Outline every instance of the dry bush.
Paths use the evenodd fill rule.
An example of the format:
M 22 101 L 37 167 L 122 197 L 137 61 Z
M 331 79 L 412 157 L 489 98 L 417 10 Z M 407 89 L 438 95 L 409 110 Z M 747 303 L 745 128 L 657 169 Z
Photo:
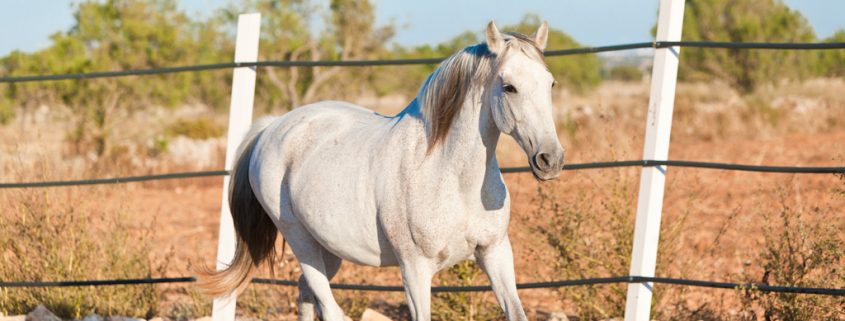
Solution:
M 573 202 L 563 202 L 553 189 L 539 187 L 537 214 L 548 218 L 548 224 L 537 227 L 536 231 L 556 252 L 557 256 L 554 260 L 555 269 L 561 279 L 583 279 L 597 277 L 620 276 L 627 275 L 630 264 L 630 253 L 633 230 L 633 194 L 627 186 L 617 179 L 616 185 L 609 188 L 609 195 L 599 195 L 582 190 Z M 565 300 L 571 300 L 575 307 L 579 320 L 596 320 L 622 316 L 624 312 L 627 285 L 623 284 L 568 287 L 560 289 Z
M 269 320 L 288 320 L 287 316 L 296 313 L 299 290 L 295 287 L 280 285 L 250 284 L 237 296 L 237 312 L 239 317 L 243 316 L 248 319 Z M 211 315 L 213 297 L 209 297 L 196 287 L 190 286 L 181 286 L 164 293 L 164 300 L 169 301 L 167 305 L 161 308 L 163 315 L 173 320 L 182 321 Z M 289 249 L 285 247 L 284 254 L 280 251 L 275 255 L 272 263 L 275 268 L 273 272 L 264 264 L 259 268 L 255 269 L 252 277 L 259 278 L 268 278 L 288 280 L 297 280 L 299 276 L 298 264 Z M 278 238 L 275 249 L 282 249 L 282 238 Z M 203 269 L 210 269 L 206 264 L 200 263 Z M 195 271 L 196 267 L 188 267 L 188 270 Z
M 786 195 L 781 194 L 780 209 L 762 212 L 764 244 L 755 263 L 762 267 L 762 273 L 746 273 L 745 282 L 800 287 L 833 288 L 845 288 L 845 237 L 835 209 L 816 206 L 808 207 L 788 201 Z M 831 320 L 845 317 L 845 301 L 840 297 L 804 294 L 763 292 L 751 288 L 742 295 L 743 320 Z
M 137 231 L 127 224 L 123 213 L 104 213 L 99 211 L 95 202 L 89 201 L 102 196 L 102 190 L 78 190 L 72 188 L 61 193 L 46 189 L 21 191 L 10 198 L 13 204 L 7 212 L 0 216 L 0 244 L 2 259 L 0 266 L 0 279 L 20 281 L 53 281 L 140 278 L 151 277 L 154 271 L 149 261 L 150 247 L 147 239 L 149 231 Z M 24 314 L 42 303 L 62 318 L 79 318 L 93 312 L 103 315 L 123 315 L 139 317 L 155 316 L 158 299 L 153 285 L 127 285 L 122 286 L 22 288 L 3 288 L 0 294 L 0 311 L 11 314 Z
M 554 266 L 559 278 L 568 280 L 629 275 L 636 197 L 636 177 L 623 170 L 606 170 L 602 177 L 608 181 L 600 182 L 601 188 L 580 190 L 573 200 L 563 196 L 556 186 L 539 185 L 536 216 L 548 218 L 547 224 L 538 225 L 534 230 L 555 251 Z M 564 287 L 560 289 L 563 300 L 571 303 L 579 320 L 601 320 L 623 316 L 627 293 L 627 284 L 610 284 L 606 285 Z M 665 217 L 661 229 L 661 238 L 658 251 L 657 275 L 667 275 L 667 270 L 675 265 L 681 251 L 676 241 L 683 230 L 688 211 L 682 209 L 676 217 Z M 663 306 L 675 301 L 662 299 L 675 292 L 675 287 L 655 287 L 652 314 L 661 319 Z M 695 195 L 691 195 L 688 202 L 693 204 Z
M 493 301 L 492 292 L 486 291 L 482 292 L 452 292 L 434 293 L 432 301 L 432 320 L 463 320 L 467 321 L 478 320 L 495 320 L 503 319 L 501 308 Z M 487 278 L 473 261 L 464 261 L 453 266 L 439 274 L 440 285 L 451 286 L 462 286 L 477 285 L 487 280 Z
M 198 290 L 194 288 L 189 288 L 181 287 L 173 292 L 177 295 L 166 301 L 171 301 L 163 314 L 168 318 L 175 321 L 185 321 L 199 317 L 211 315 L 212 307 L 212 299 L 204 295 Z
M 241 315 L 252 317 L 262 320 L 277 320 L 283 316 L 292 314 L 296 309 L 296 305 L 298 294 L 296 288 L 267 285 L 257 285 L 253 284 L 238 296 L 238 310 Z

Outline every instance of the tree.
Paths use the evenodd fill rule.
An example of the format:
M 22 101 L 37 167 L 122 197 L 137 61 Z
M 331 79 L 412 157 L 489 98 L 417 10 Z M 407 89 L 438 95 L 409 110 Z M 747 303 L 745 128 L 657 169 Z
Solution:
M 600 63 L 597 57 L 593 55 L 578 55 L 564 58 L 547 58 L 546 62 L 552 74 L 563 85 L 578 91 L 592 89 L 601 82 Z M 386 67 L 382 72 L 376 74 L 370 81 L 378 94 L 384 94 L 398 92 L 411 96 L 415 95 L 417 90 L 428 75 L 438 67 L 434 64 L 429 65 L 403 66 Z M 390 58 L 430 58 L 451 56 L 465 47 L 483 42 L 484 38 L 480 37 L 482 32 L 466 31 L 442 43 L 435 45 L 425 45 L 412 48 L 404 48 L 398 45 L 393 49 Z M 578 47 L 582 46 L 562 31 L 550 28 L 547 49 L 560 49 Z M 529 35 L 533 34 L 542 23 L 537 15 L 528 14 L 516 25 L 507 26 L 501 30 L 519 32 Z
M 578 91 L 580 91 L 592 89 L 601 83 L 601 64 L 598 58 L 594 55 L 577 55 L 560 58 L 547 58 L 546 61 L 550 71 L 560 84 Z M 570 36 L 561 30 L 550 28 L 546 50 L 554 50 L 583 47 L 576 41 Z M 532 35 L 538 28 L 542 22 L 538 15 L 532 14 L 528 14 L 523 17 L 522 21 L 515 25 L 511 26 L 506 26 L 504 30 L 509 31 L 513 30 L 528 35 Z
M 823 50 L 818 52 L 819 56 L 818 74 L 821 76 L 834 77 L 845 77 L 845 51 L 841 50 Z M 842 43 L 845 42 L 845 30 L 839 30 L 833 35 L 823 41 L 831 43 L 836 42 Z
M 814 31 L 805 18 L 797 11 L 791 9 L 779 0 L 687 0 L 684 19 L 683 40 L 696 41 L 765 42 L 809 42 L 815 39 Z M 723 79 L 735 86 L 742 92 L 749 93 L 762 84 L 772 84 L 785 79 L 799 79 L 811 74 L 816 60 L 814 55 L 799 51 L 734 49 L 684 48 L 682 52 L 680 78 L 687 80 L 702 80 Z
M 100 71 L 142 69 L 199 63 L 201 56 L 198 52 L 221 52 L 220 48 L 208 48 L 214 41 L 203 42 L 207 37 L 220 38 L 210 30 L 196 30 L 185 14 L 179 10 L 174 0 L 109 0 L 105 1 L 85 1 L 75 6 L 75 24 L 71 29 L 53 34 L 49 47 L 30 54 L 15 51 L 0 61 L 4 73 L 13 76 L 38 74 L 77 73 Z M 68 136 L 80 153 L 95 152 L 99 157 L 108 152 L 113 114 L 118 108 L 128 111 L 143 109 L 151 105 L 172 106 L 184 103 L 192 97 L 202 96 L 195 83 L 210 84 L 199 80 L 210 76 L 187 73 L 141 76 L 14 84 L 8 86 L 3 95 L 25 109 L 34 104 L 62 104 L 67 106 L 78 116 L 76 129 Z M 218 57 L 205 57 L 219 63 Z
M 379 27 L 375 26 L 375 7 L 367 0 L 334 0 L 330 2 L 328 14 L 323 15 L 325 28 L 316 34 L 310 28 L 323 11 L 320 7 L 305 0 L 252 0 L 241 6 L 234 6 L 229 8 L 227 13 L 233 20 L 237 13 L 245 10 L 262 12 L 263 23 L 260 50 L 260 60 L 352 60 L 376 58 L 384 55 L 384 46 L 393 35 L 393 27 L 389 25 Z M 336 66 L 325 67 L 265 68 L 267 78 L 258 80 L 258 100 L 268 105 L 282 105 L 289 109 L 317 100 L 326 88 L 328 84 L 332 84 L 332 96 L 338 98 L 361 84 L 353 79 L 366 79 L 368 69 L 350 70 Z

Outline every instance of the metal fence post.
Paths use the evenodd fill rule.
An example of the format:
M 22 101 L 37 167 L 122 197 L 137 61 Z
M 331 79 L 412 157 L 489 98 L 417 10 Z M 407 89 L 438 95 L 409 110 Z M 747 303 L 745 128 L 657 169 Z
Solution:
M 234 69 L 230 107 L 225 165 L 225 170 L 231 170 L 236 156 L 236 149 L 246 134 L 252 121 L 252 116 L 256 76 L 256 67 L 240 67 Z M 255 13 L 239 15 L 234 62 L 257 62 L 260 26 L 260 13 Z M 223 183 L 223 193 L 221 205 L 219 234 L 216 266 L 218 270 L 225 268 L 233 259 L 236 243 L 235 234 L 232 219 L 229 211 L 228 194 L 228 188 L 230 176 L 224 176 Z M 225 297 L 215 298 L 213 302 L 212 321 L 231 321 L 235 319 L 236 295 L 232 294 Z
M 670 139 L 671 127 L 680 51 L 679 46 L 655 49 L 653 64 L 643 157 L 647 160 L 667 160 Z M 640 182 L 630 272 L 631 276 L 654 276 L 662 211 L 666 170 L 665 166 L 642 167 Z M 679 41 L 681 37 L 685 2 L 681 0 L 660 0 L 656 41 Z M 629 283 L 628 288 L 625 315 L 625 321 L 649 321 L 653 286 L 653 282 Z

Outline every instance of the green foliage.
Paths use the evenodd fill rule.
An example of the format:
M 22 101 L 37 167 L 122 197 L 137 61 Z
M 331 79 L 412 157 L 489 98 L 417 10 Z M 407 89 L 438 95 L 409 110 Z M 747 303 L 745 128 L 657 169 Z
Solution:
M 226 61 L 222 58 L 231 56 L 224 50 L 230 46 L 217 44 L 223 34 L 202 23 L 192 23 L 172 0 L 112 0 L 108 1 L 84 1 L 75 7 L 75 25 L 69 30 L 52 35 L 52 46 L 30 54 L 15 52 L 0 61 L 4 73 L 10 76 L 156 68 L 157 67 Z M 206 74 L 201 76 L 196 73 L 174 73 L 170 74 L 118 78 L 10 84 L 3 94 L 24 109 L 39 104 L 62 104 L 71 108 L 77 116 L 77 127 L 68 137 L 82 154 L 93 150 L 98 156 L 108 152 L 112 119 L 115 109 L 140 110 L 152 105 L 173 106 L 184 103 L 191 99 L 211 105 L 223 105 L 216 101 L 228 94 L 227 86 L 228 80 Z
M 630 65 L 619 65 L 611 68 L 609 72 L 608 77 L 613 80 L 617 80 L 629 82 L 637 82 L 642 81 L 643 77 L 643 73 L 638 67 Z
M 410 97 L 415 97 L 419 89 L 429 74 L 436 70 L 438 64 L 390 66 L 372 68 L 375 72 L 370 75 L 369 80 L 370 86 L 377 95 L 382 96 L 390 94 L 400 94 Z M 466 31 L 443 43 L 434 46 L 430 45 L 425 45 L 409 48 L 396 45 L 383 57 L 386 59 L 419 59 L 451 56 L 465 47 L 479 43 L 481 40 L 477 37 L 475 32 Z
M 818 74 L 830 77 L 845 77 L 845 50 L 823 50 L 818 52 L 819 56 Z M 838 42 L 840 43 L 845 42 L 845 30 L 839 30 L 833 35 L 823 41 L 828 43 Z
M 64 198 L 45 192 L 25 192 L 8 215 L 0 215 L 0 248 L 4 249 L 0 258 L 0 280 L 35 280 L 52 281 L 150 277 L 153 271 L 148 260 L 150 248 L 146 235 L 138 235 L 120 216 L 103 218 L 92 214 L 95 206 L 83 206 L 78 202 L 66 203 Z M 156 313 L 158 299 L 153 285 L 128 285 L 124 286 L 91 287 L 0 288 L 0 312 L 8 314 L 26 314 L 40 303 L 61 317 L 78 319 L 90 313 L 97 313 L 101 315 L 121 315 L 148 318 Z M 100 228 L 92 227 L 95 220 L 104 220 Z
M 373 4 L 365 0 L 336 0 L 329 3 L 328 12 L 324 12 L 320 7 L 306 0 L 251 0 L 225 10 L 228 23 L 233 25 L 238 13 L 246 11 L 261 11 L 263 20 L 259 59 L 265 60 L 358 60 L 380 58 L 386 53 L 385 46 L 394 34 L 393 25 L 375 26 L 375 9 Z M 269 110 L 278 107 L 288 110 L 317 100 L 326 96 L 336 99 L 342 99 L 364 91 L 372 72 L 372 68 L 351 68 L 327 67 L 265 68 L 266 77 L 258 77 L 256 102 Z M 312 32 L 311 26 L 321 22 L 325 29 L 317 33 Z
M 4 125 L 11 121 L 14 116 L 14 112 L 12 104 L 0 94 L 0 125 Z
M 178 119 L 165 130 L 168 135 L 177 136 L 183 136 L 194 139 L 206 139 L 220 137 L 225 133 L 225 127 L 215 122 L 211 119 L 207 117 L 200 117 L 193 119 Z
M 682 39 L 692 41 L 769 42 L 811 42 L 815 40 L 815 35 L 811 26 L 799 12 L 791 9 L 779 0 L 689 0 L 686 4 Z M 681 50 L 683 65 L 678 76 L 686 80 L 705 80 L 721 79 L 729 82 L 743 92 L 748 93 L 760 86 L 774 84 L 782 80 L 797 79 L 811 75 L 814 71 L 817 60 L 815 54 L 804 51 L 690 48 Z
M 563 59 L 555 58 L 545 60 L 553 76 L 563 85 L 577 91 L 589 90 L 600 84 L 601 80 L 600 68 L 601 64 L 598 58 L 594 55 L 578 55 Z M 415 96 L 426 77 L 438 67 L 433 65 L 418 65 L 382 67 L 369 79 L 376 94 L 383 95 L 394 93 L 401 93 L 407 96 Z M 436 45 L 426 45 L 410 48 L 396 46 L 388 54 L 387 58 L 402 59 L 445 57 L 451 56 L 465 47 L 483 42 L 484 38 L 480 37 L 481 33 L 466 31 L 449 40 Z M 549 32 L 547 50 L 573 48 L 583 46 L 561 30 L 551 28 Z M 527 14 L 517 25 L 505 26 L 501 31 L 516 31 L 530 36 L 535 32 L 542 22 L 537 15 Z
M 192 20 L 178 8 L 174 0 L 116 0 L 100 1 L 88 0 L 75 5 L 75 24 L 71 29 L 53 34 L 51 46 L 33 53 L 14 52 L 0 60 L 0 74 L 13 76 L 154 68 L 158 67 L 217 63 L 231 60 L 233 49 L 233 32 L 239 12 L 257 11 L 262 13 L 262 30 L 259 60 L 347 60 L 376 58 L 385 54 L 384 45 L 393 35 L 393 26 L 375 27 L 374 6 L 367 0 L 332 0 L 328 13 L 306 0 L 254 0 L 227 7 L 205 20 Z M 13 106 L 28 108 L 42 104 L 62 104 L 71 108 L 77 117 L 77 126 L 67 137 L 80 153 L 92 152 L 100 156 L 109 153 L 114 110 L 141 110 L 154 106 L 176 106 L 188 103 L 199 103 L 219 109 L 227 107 L 232 71 L 208 71 L 118 78 L 12 84 L 3 88 L 2 96 L 11 104 L 0 103 L 0 120 L 7 121 Z M 317 100 L 325 95 L 340 99 L 363 91 L 372 69 L 342 69 L 338 67 L 314 67 L 310 68 L 265 68 L 268 77 L 258 77 L 256 102 L 267 110 L 280 105 L 286 109 Z M 314 34 L 311 27 L 319 17 L 325 17 L 324 31 Z
M 567 87 L 579 91 L 588 90 L 597 87 L 601 82 L 601 63 L 596 55 L 578 55 L 559 58 L 546 59 L 549 70 L 558 82 Z M 583 45 L 574 40 L 573 38 L 561 30 L 550 28 L 546 50 L 556 50 L 582 47 Z M 534 14 L 527 14 L 523 18 L 517 25 L 507 26 L 502 30 L 509 31 L 516 31 L 527 35 L 531 35 L 535 32 L 542 22 L 539 16 Z

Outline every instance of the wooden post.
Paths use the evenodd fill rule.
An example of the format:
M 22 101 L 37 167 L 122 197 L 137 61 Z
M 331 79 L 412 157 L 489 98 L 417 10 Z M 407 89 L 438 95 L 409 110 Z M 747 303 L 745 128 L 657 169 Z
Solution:
M 256 67 L 240 67 L 234 69 L 230 107 L 225 165 L 225 169 L 231 171 L 235 160 L 236 149 L 245 136 L 252 122 L 252 116 L 256 76 Z M 255 13 L 239 15 L 234 62 L 257 62 L 260 26 L 260 13 Z M 228 203 L 228 189 L 230 176 L 225 176 L 223 180 L 223 189 L 220 216 L 220 221 L 216 268 L 220 270 L 228 266 L 234 257 L 236 242 L 235 233 Z M 215 298 L 213 302 L 212 321 L 231 321 L 235 320 L 236 295 L 234 294 L 225 297 Z
M 667 160 L 670 139 L 671 127 L 680 51 L 679 47 L 655 49 L 643 157 L 647 160 Z M 654 277 L 661 220 L 666 170 L 664 166 L 642 167 L 640 183 L 630 271 L 631 276 Z M 685 2 L 681 0 L 660 0 L 656 41 L 680 41 L 681 37 Z M 625 315 L 625 321 L 649 321 L 653 286 L 653 282 L 629 283 L 628 288 Z

